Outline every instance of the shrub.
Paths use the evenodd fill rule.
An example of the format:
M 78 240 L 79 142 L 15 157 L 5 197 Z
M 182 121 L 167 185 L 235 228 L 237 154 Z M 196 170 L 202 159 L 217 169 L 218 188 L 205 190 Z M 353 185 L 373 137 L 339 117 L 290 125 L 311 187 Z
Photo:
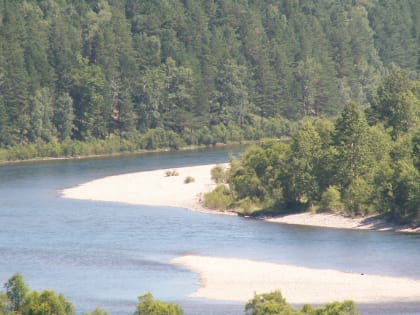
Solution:
M 226 182 L 227 177 L 227 173 L 225 169 L 222 165 L 217 165 L 211 169 L 211 179 L 218 184 Z
M 184 179 L 184 183 L 187 184 L 194 182 L 195 180 L 193 177 L 189 176 L 188 176 Z
M 320 203 L 319 208 L 320 211 L 332 211 L 339 212 L 343 211 L 344 207 L 343 203 L 341 201 L 341 196 L 340 192 L 336 186 L 329 186 L 326 191 L 323 192 Z
M 226 210 L 230 208 L 232 204 L 233 200 L 232 194 L 231 193 L 229 189 L 226 185 L 218 185 L 213 191 L 205 194 L 204 197 L 204 204 L 207 208 L 219 210 Z
M 165 173 L 166 177 L 175 176 L 179 176 L 179 172 L 176 170 L 167 170 Z

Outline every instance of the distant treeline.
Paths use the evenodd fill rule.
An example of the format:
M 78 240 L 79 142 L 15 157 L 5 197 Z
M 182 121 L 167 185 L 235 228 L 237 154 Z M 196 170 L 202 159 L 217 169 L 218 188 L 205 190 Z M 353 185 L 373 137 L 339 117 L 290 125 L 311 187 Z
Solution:
M 259 1 L 207 0 L 140 1 L 134 0 L 25 0 L 19 1 L 5 0 L 0 2 L 0 147 L 11 151 L 2 154 L 6 160 L 51 155 L 77 155 L 89 151 L 129 150 L 186 145 L 208 144 L 290 134 L 291 122 L 307 117 L 327 117 L 337 115 L 350 99 L 363 106 L 371 102 L 372 93 L 384 76 L 395 70 L 404 69 L 412 80 L 418 79 L 420 40 L 420 2 L 415 0 L 361 1 L 348 0 L 336 1 L 263 0 Z M 78 142 L 88 143 L 97 149 L 89 149 Z M 26 151 L 21 146 L 29 146 Z
M 63 294 L 57 294 L 51 290 L 44 290 L 41 292 L 28 290 L 20 274 L 15 274 L 4 284 L 5 292 L 0 292 L 0 315 L 75 315 L 74 308 L 71 302 L 66 299 Z M 351 301 L 337 302 L 333 302 L 320 307 L 313 307 L 305 304 L 299 312 L 288 304 L 279 291 L 266 294 L 255 295 L 253 299 L 248 301 L 245 307 L 245 315 L 360 315 L 356 310 L 355 304 Z M 178 305 L 155 300 L 152 294 L 148 293 L 138 297 L 138 303 L 135 311 L 132 315 L 184 315 L 183 309 Z M 108 312 L 98 307 L 87 315 L 109 315 Z
M 411 82 L 404 73 L 394 72 L 383 81 L 372 99 L 371 105 L 363 112 L 358 105 L 352 102 L 346 104 L 341 113 L 335 120 L 316 118 L 308 118 L 301 121 L 300 126 L 293 134 L 289 144 L 273 141 L 265 141 L 246 150 L 238 160 L 231 160 L 231 169 L 226 173 L 218 167 L 212 170 L 212 177 L 221 183 L 215 191 L 205 196 L 207 206 L 224 209 L 235 208 L 247 214 L 255 213 L 276 213 L 288 211 L 308 210 L 320 212 L 325 211 L 333 211 L 353 216 L 360 215 L 383 214 L 395 223 L 401 224 L 410 223 L 415 226 L 420 225 L 420 81 Z

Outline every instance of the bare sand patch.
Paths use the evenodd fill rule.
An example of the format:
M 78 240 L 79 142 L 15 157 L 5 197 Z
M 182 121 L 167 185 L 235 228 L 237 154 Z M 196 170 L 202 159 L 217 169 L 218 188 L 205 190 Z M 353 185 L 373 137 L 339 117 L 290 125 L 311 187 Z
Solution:
M 291 224 L 313 226 L 334 228 L 349 229 L 378 230 L 376 231 L 394 231 L 403 232 L 420 233 L 420 227 L 412 228 L 413 227 L 395 226 L 388 223 L 381 219 L 374 216 L 370 217 L 359 217 L 353 218 L 331 213 L 311 213 L 307 212 L 305 213 L 292 214 L 271 218 L 267 218 L 264 220 L 271 222 L 287 224 Z
M 208 192 L 215 188 L 215 184 L 211 179 L 211 169 L 216 165 L 203 165 L 197 166 L 156 170 L 111 176 L 91 181 L 72 188 L 66 189 L 60 193 L 65 198 L 100 201 L 118 202 L 137 205 L 169 206 L 201 211 L 208 211 L 202 206 L 201 202 L 202 194 Z M 184 183 L 185 178 L 189 176 L 193 177 L 194 181 L 188 184 Z M 176 176 L 167 176 L 166 171 L 175 171 L 179 174 Z
M 202 198 L 205 193 L 214 189 L 216 185 L 211 179 L 211 170 L 215 164 L 156 170 L 111 176 L 91 181 L 72 188 L 66 189 L 61 192 L 63 197 L 76 199 L 102 201 L 117 202 L 139 205 L 170 206 L 211 213 L 235 214 L 231 212 L 222 212 L 206 209 L 202 203 Z M 334 228 L 357 229 L 388 230 L 394 230 L 404 232 L 420 232 L 420 227 L 415 228 L 405 227 L 396 227 L 374 218 L 348 218 L 340 215 L 324 213 L 319 214 L 305 213 L 300 213 L 271 218 L 265 218 L 265 221 L 288 224 L 307 225 Z M 194 178 L 194 182 L 185 185 L 184 181 L 187 176 Z M 177 171 L 178 176 L 166 176 L 166 171 Z M 223 167 L 230 167 L 226 162 Z
M 199 274 L 199 282 L 200 288 L 190 296 L 209 299 L 244 302 L 253 297 L 254 293 L 264 293 L 276 290 L 280 290 L 289 303 L 301 304 L 306 303 L 325 303 L 333 301 L 350 299 L 359 302 L 420 301 L 420 281 L 409 279 L 356 273 L 333 270 L 317 269 L 242 259 L 209 257 L 192 255 L 188 255 L 172 259 L 173 264 L 181 265 Z

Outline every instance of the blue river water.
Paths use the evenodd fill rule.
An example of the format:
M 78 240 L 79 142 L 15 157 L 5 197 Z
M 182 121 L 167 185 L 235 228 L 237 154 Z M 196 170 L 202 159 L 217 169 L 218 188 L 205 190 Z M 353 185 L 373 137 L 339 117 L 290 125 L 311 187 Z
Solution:
M 30 288 L 38 290 L 49 288 L 62 293 L 74 303 L 78 315 L 100 306 L 113 314 L 130 314 L 134 313 L 137 296 L 151 291 L 156 298 L 181 304 L 187 315 L 205 314 L 243 314 L 243 304 L 193 299 L 186 297 L 198 287 L 198 276 L 182 267 L 168 264 L 172 258 L 188 253 L 214 256 L 248 258 L 318 268 L 327 268 L 369 274 L 378 274 L 420 279 L 420 235 L 403 234 L 388 232 L 356 231 L 284 225 L 237 217 L 199 213 L 177 208 L 141 206 L 62 199 L 58 191 L 93 179 L 116 174 L 155 169 L 224 162 L 228 161 L 230 154 L 238 155 L 241 148 L 163 153 L 100 159 L 74 160 L 0 166 L 0 283 L 4 283 L 14 272 L 20 272 Z M 420 314 L 420 301 L 414 303 L 362 305 L 363 314 Z

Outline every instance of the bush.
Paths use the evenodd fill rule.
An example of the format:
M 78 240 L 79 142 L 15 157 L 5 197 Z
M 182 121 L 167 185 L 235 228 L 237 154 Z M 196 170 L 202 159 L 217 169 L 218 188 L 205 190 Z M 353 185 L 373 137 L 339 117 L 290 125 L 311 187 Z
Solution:
M 340 192 L 336 186 L 329 186 L 325 192 L 322 195 L 319 207 L 320 212 L 321 211 L 332 211 L 339 212 L 343 211 L 344 207 L 343 203 L 341 201 L 341 196 Z
M 231 193 L 229 189 L 226 185 L 218 185 L 213 191 L 205 194 L 204 197 L 204 205 L 208 208 L 218 210 L 226 210 L 230 208 L 232 204 L 233 200 L 232 194 Z
M 148 293 L 139 297 L 139 302 L 138 302 L 136 311 L 133 315 L 163 315 L 161 314 L 170 315 L 183 315 L 184 313 L 182 309 L 176 304 L 162 302 L 154 299 L 152 294 Z
M 195 180 L 193 177 L 189 176 L 188 176 L 184 179 L 184 183 L 187 184 L 194 182 Z
M 167 170 L 165 173 L 166 177 L 175 176 L 179 176 L 179 172 L 176 170 Z
M 214 182 L 218 184 L 226 182 L 227 178 L 227 172 L 223 166 L 221 165 L 217 165 L 211 169 L 211 178 Z

